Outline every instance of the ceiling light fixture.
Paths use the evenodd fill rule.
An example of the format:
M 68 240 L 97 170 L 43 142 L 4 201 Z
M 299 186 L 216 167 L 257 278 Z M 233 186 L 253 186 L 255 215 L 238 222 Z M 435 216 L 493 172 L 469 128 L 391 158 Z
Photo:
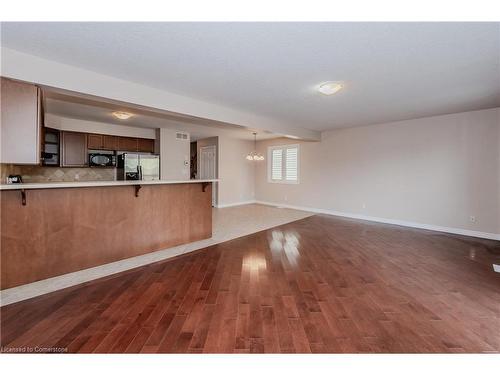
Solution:
M 264 156 L 259 153 L 257 153 L 256 148 L 256 137 L 257 133 L 255 132 L 253 133 L 254 137 L 254 150 L 251 152 L 247 154 L 246 159 L 250 161 L 260 161 L 264 160 Z
M 325 95 L 332 95 L 344 88 L 344 85 L 340 82 L 326 82 L 321 84 L 320 84 L 317 89 L 319 92 Z
M 133 116 L 131 113 L 121 111 L 117 111 L 112 113 L 113 116 L 121 120 L 125 120 Z

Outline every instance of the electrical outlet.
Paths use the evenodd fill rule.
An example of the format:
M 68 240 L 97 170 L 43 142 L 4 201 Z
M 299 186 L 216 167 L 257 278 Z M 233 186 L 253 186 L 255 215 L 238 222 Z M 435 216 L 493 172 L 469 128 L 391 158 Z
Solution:
M 364 203 L 362 203 L 362 208 L 365 209 L 366 208 L 366 204 Z
M 471 223 L 475 223 L 476 221 L 476 217 L 472 215 L 471 215 L 469 219 Z

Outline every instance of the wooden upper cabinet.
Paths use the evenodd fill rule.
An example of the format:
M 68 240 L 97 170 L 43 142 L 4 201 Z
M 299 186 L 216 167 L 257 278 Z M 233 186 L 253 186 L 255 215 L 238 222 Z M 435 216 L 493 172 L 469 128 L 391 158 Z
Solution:
M 119 137 L 118 140 L 118 149 L 121 151 L 138 151 L 138 138 L 124 137 Z
M 87 134 L 74 132 L 63 131 L 61 139 L 62 157 L 62 161 L 61 165 L 64 167 L 83 167 L 88 165 L 87 157 Z
M 1 88 L 1 146 L 0 163 L 27 164 L 40 164 L 41 128 L 41 90 L 34 85 L 26 83 L 14 81 L 2 77 L 0 82 Z
M 154 151 L 154 140 L 152 139 L 138 138 L 138 151 L 143 152 L 148 152 L 153 153 Z
M 88 148 L 92 150 L 119 150 L 119 138 L 121 137 L 109 135 L 95 134 L 88 134 L 87 139 Z
M 88 134 L 87 137 L 87 143 L 88 149 L 94 149 L 99 150 L 103 148 L 103 140 L 104 136 L 99 134 Z
M 119 137 L 115 136 L 107 135 L 103 135 L 103 149 L 108 150 L 118 150 L 119 143 L 118 140 Z
M 125 151 L 130 151 L 135 152 L 139 151 L 144 152 L 154 152 L 154 140 L 152 139 L 139 138 L 108 135 L 96 134 L 88 134 L 87 141 L 88 148 L 92 150 L 102 150 Z

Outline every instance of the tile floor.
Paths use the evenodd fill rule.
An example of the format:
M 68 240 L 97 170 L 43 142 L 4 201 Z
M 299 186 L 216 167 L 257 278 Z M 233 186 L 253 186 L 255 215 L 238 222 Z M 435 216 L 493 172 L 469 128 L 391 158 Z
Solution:
M 209 239 L 178 246 L 131 258 L 59 276 L 4 290 L 0 292 L 0 306 L 6 305 L 86 282 L 92 280 L 176 256 L 206 247 L 267 229 L 314 215 L 314 213 L 284 208 L 280 208 L 256 204 L 247 205 L 225 208 L 213 208 L 213 236 Z

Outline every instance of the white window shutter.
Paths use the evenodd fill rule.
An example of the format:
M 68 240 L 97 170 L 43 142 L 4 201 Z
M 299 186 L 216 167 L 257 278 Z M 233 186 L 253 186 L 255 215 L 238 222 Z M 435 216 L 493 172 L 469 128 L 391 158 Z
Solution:
M 271 179 L 274 180 L 282 180 L 283 176 L 282 173 L 283 151 L 282 149 L 274 149 L 272 150 L 271 159 Z
M 299 184 L 299 150 L 300 152 L 299 145 L 295 144 L 291 145 L 274 146 L 268 147 L 268 181 L 274 183 L 295 184 Z
M 287 181 L 297 181 L 298 179 L 298 148 L 296 147 L 287 148 L 286 149 L 285 172 Z

